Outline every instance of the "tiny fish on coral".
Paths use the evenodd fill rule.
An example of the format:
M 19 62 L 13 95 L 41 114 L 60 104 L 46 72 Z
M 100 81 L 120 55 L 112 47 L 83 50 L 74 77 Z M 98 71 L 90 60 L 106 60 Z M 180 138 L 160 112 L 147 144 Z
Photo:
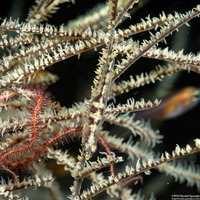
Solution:
M 160 105 L 151 109 L 137 112 L 136 117 L 136 118 L 140 119 L 141 118 L 145 119 L 160 120 L 172 119 L 180 116 L 184 114 L 192 109 L 199 104 L 200 100 L 200 89 L 196 87 L 190 86 L 188 86 L 183 88 L 173 92 L 173 93 L 168 95 L 164 97 Z

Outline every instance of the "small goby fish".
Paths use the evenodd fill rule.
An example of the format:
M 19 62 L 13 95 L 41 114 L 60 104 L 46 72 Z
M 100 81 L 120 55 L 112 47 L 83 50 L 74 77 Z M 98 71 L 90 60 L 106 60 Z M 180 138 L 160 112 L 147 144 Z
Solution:
M 161 120 L 172 119 L 177 117 L 185 113 L 195 107 L 200 101 L 200 88 L 195 87 L 191 86 L 189 86 L 175 92 L 173 95 L 170 95 L 164 98 L 160 105 L 154 108 L 136 113 L 136 119 L 142 119 L 140 118 L 146 119 Z

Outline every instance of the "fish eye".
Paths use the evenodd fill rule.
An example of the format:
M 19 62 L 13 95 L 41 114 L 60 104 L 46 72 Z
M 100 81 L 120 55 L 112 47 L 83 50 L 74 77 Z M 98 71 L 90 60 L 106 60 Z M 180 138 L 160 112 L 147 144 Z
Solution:
M 196 100 L 200 100 L 200 91 L 197 91 L 195 95 L 194 95 L 196 99 Z
M 192 95 L 191 101 L 194 102 L 199 99 L 198 98 L 200 98 L 200 97 L 197 97 L 195 94 L 193 97 Z
M 92 145 L 91 150 L 93 153 L 96 151 L 97 147 L 96 145 Z

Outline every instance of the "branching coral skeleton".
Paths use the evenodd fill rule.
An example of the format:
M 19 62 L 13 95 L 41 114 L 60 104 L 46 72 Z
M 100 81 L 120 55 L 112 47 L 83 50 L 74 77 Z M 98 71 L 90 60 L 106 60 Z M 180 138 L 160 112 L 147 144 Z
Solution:
M 52 174 L 45 166 L 43 161 L 53 159 L 67 171 L 74 178 L 68 198 L 76 200 L 87 200 L 106 190 L 111 197 L 122 199 L 142 199 L 139 193 L 129 190 L 126 186 L 129 182 L 143 181 L 142 174 L 150 175 L 150 170 L 155 169 L 173 176 L 182 182 L 186 181 L 189 186 L 196 186 L 200 191 L 200 178 L 198 164 L 195 169 L 189 166 L 185 169 L 179 164 L 175 165 L 168 163 L 179 158 L 200 152 L 200 139 L 192 138 L 195 142 L 194 148 L 187 144 L 185 148 L 180 148 L 178 144 L 170 155 L 166 152 L 160 156 L 151 149 L 162 141 L 163 136 L 158 131 L 151 128 L 150 123 L 140 120 L 135 120 L 133 112 L 154 108 L 160 104 L 161 100 L 155 99 L 154 101 L 136 100 L 132 97 L 123 104 L 115 102 L 115 98 L 134 89 L 157 81 L 161 81 L 164 77 L 173 75 L 177 72 L 186 70 L 200 73 L 200 54 L 184 54 L 182 50 L 177 52 L 164 48 L 158 47 L 159 42 L 165 41 L 165 38 L 194 18 L 200 16 L 200 4 L 184 14 L 175 13 L 166 15 L 163 13 L 158 17 L 142 19 L 140 23 L 132 25 L 125 29 L 120 29 L 118 25 L 121 25 L 140 2 L 136 0 L 109 0 L 107 4 L 98 8 L 95 12 L 73 21 L 67 25 L 62 25 L 58 27 L 42 22 L 47 21 L 50 16 L 57 11 L 60 4 L 65 3 L 76 3 L 69 0 L 37 0 L 35 6 L 31 9 L 26 22 L 21 22 L 17 19 L 4 19 L 0 26 L 1 41 L 0 46 L 5 52 L 0 61 L 0 129 L 1 133 L 0 148 L 0 168 L 10 179 L 6 179 L 3 172 L 0 188 L 0 195 L 8 199 L 23 199 L 14 191 L 28 188 L 44 186 L 48 188 L 53 199 L 61 199 L 56 194 L 60 192 L 56 185 L 56 181 Z M 58 77 L 46 70 L 46 68 L 71 57 L 97 48 L 101 49 L 95 76 L 91 90 L 91 95 L 82 102 L 76 103 L 70 108 L 64 107 L 57 103 L 46 90 L 47 86 L 57 81 Z M 164 66 L 160 65 L 153 70 L 120 82 L 115 81 L 138 60 L 142 57 L 166 61 L 172 63 Z M 135 136 L 140 136 L 140 143 L 145 143 L 146 151 L 138 143 L 133 143 L 133 137 L 127 141 L 122 137 L 114 136 L 103 128 L 104 121 L 129 130 Z M 115 173 L 115 164 L 124 162 L 123 157 L 114 155 L 113 150 L 123 154 L 127 154 L 133 161 L 132 165 L 127 165 L 122 172 Z M 81 144 L 80 154 L 76 159 L 67 151 L 69 144 L 73 142 L 73 138 L 80 138 Z M 138 41 L 133 40 L 132 36 L 136 34 L 151 31 L 155 33 L 149 33 L 149 39 Z M 109 177 L 97 171 L 107 167 L 111 168 Z M 86 178 L 90 180 L 93 185 L 89 186 L 83 184 Z M 103 148 L 104 153 L 98 155 Z M 15 32 L 15 37 L 9 34 Z M 102 146 L 100 151 L 98 143 Z

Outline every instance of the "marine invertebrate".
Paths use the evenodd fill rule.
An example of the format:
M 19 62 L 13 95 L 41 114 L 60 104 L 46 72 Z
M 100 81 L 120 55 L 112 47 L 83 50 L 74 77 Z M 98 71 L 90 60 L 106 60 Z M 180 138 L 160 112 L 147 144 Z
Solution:
M 6 51 L 1 60 L 1 74 L 0 83 L 2 108 L 1 113 L 2 120 L 1 127 L 2 136 L 1 141 L 0 165 L 2 169 L 10 173 L 11 182 L 1 181 L 1 192 L 2 196 L 15 199 L 20 197 L 15 196 L 12 192 L 19 189 L 43 185 L 48 186 L 53 198 L 59 198 L 54 187 L 56 183 L 43 164 L 43 158 L 56 160 L 58 165 L 64 165 L 64 169 L 75 179 L 68 195 L 71 199 L 88 199 L 105 190 L 112 196 L 123 199 L 133 198 L 141 198 L 138 193 L 131 194 L 130 190 L 124 187 L 124 181 L 141 179 L 141 173 L 150 174 L 150 170 L 154 168 L 167 173 L 181 181 L 185 181 L 190 185 L 194 185 L 199 189 L 199 169 L 197 165 L 194 170 L 189 164 L 185 169 L 179 164 L 167 164 L 167 162 L 199 152 L 199 139 L 196 139 L 194 148 L 187 144 L 185 148 L 181 148 L 177 145 L 172 154 L 166 153 L 158 156 L 152 148 L 161 142 L 162 136 L 159 132 L 151 128 L 150 124 L 141 120 L 134 120 L 132 113 L 159 105 L 160 101 L 156 99 L 151 101 L 137 100 L 129 97 L 124 104 L 118 103 L 118 96 L 127 93 L 132 90 L 172 75 L 179 71 L 191 71 L 199 73 L 199 55 L 185 54 L 181 51 L 175 52 L 166 47 L 158 46 L 165 38 L 200 14 L 200 6 L 197 5 L 184 14 L 175 13 L 167 15 L 163 13 L 157 17 L 147 17 L 135 25 L 131 25 L 124 28 L 118 28 L 125 20 L 144 1 L 130 0 L 111 0 L 106 4 L 99 7 L 87 15 L 65 25 L 55 26 L 47 24 L 43 25 L 43 21 L 48 19 L 49 15 L 55 12 L 59 5 L 68 1 L 63 0 L 57 1 L 36 1 L 36 3 L 23 23 L 13 19 L 6 19 L 1 23 L 0 30 L 2 39 L 0 46 Z M 73 56 L 80 55 L 86 52 L 91 53 L 91 49 L 98 49 L 100 56 L 97 64 L 96 73 L 90 95 L 85 99 L 69 108 L 62 106 L 51 99 L 46 100 L 48 107 L 43 106 L 42 102 L 45 97 L 44 91 L 40 92 L 38 85 L 49 85 L 58 78 L 45 69 Z M 160 66 L 148 73 L 143 73 L 135 78 L 131 76 L 127 81 L 117 82 L 118 78 L 124 74 L 138 60 L 143 57 L 167 61 L 173 64 L 166 66 Z M 127 140 L 125 135 L 113 135 L 104 129 L 104 122 L 126 128 L 141 139 L 136 143 L 131 139 Z M 65 145 L 57 145 L 64 142 L 75 137 L 81 138 L 80 146 L 75 149 L 80 150 L 80 154 L 75 161 L 70 153 L 64 152 L 55 148 L 69 148 L 69 144 Z M 110 152 L 114 151 L 129 156 L 133 162 L 117 173 L 113 170 L 113 165 L 122 161 L 122 157 Z M 110 166 L 112 175 L 98 174 L 97 171 Z M 147 32 L 147 39 L 133 40 L 135 34 Z M 99 154 L 98 142 L 103 146 L 99 148 L 105 152 L 101 158 L 95 157 Z M 84 181 L 86 177 L 92 181 L 92 186 L 88 188 Z M 37 96 L 36 103 L 31 106 L 33 96 Z M 23 174 L 16 170 L 23 167 Z M 77 80 L 77 75 L 72 78 Z M 16 34 L 12 37 L 10 33 Z M 33 85 L 28 87 L 24 85 Z

